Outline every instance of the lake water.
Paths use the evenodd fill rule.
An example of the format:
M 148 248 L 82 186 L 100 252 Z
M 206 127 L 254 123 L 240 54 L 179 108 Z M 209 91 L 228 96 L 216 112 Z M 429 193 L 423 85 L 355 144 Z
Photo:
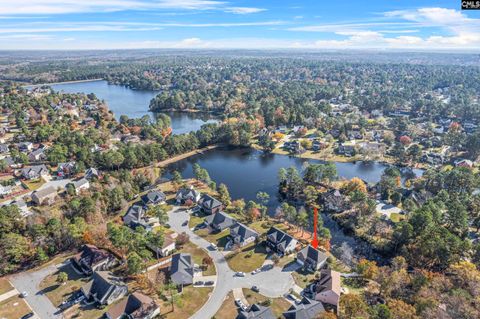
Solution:
M 105 101 L 110 109 L 118 120 L 121 115 L 126 115 L 130 118 L 139 118 L 145 115 L 153 116 L 149 109 L 150 100 L 155 97 L 159 92 L 146 90 L 134 90 L 125 86 L 108 84 L 104 79 L 99 81 L 79 82 L 65 83 L 50 85 L 55 90 L 67 93 L 84 93 L 86 94 L 93 93 L 99 98 Z M 173 134 L 182 134 L 198 130 L 203 125 L 207 123 L 213 123 L 217 121 L 207 114 L 174 112 L 166 113 L 171 117 Z
M 246 200 L 255 200 L 258 192 L 267 192 L 270 196 L 269 208 L 272 212 L 280 204 L 277 198 L 278 188 L 278 169 L 294 166 L 301 171 L 309 163 L 322 163 L 320 161 L 275 154 L 265 154 L 261 151 L 248 148 L 240 149 L 233 149 L 223 148 L 210 151 L 184 159 L 168 166 L 164 177 L 169 178 L 174 170 L 178 170 L 184 178 L 194 177 L 192 166 L 195 162 L 208 171 L 211 177 L 217 184 L 224 183 L 228 188 L 233 199 L 242 198 Z M 379 181 L 384 169 L 389 166 L 385 164 L 374 162 L 358 162 L 354 163 L 335 163 L 340 178 L 350 179 L 357 176 L 369 183 L 374 183 Z M 413 174 L 420 175 L 422 170 L 413 170 Z

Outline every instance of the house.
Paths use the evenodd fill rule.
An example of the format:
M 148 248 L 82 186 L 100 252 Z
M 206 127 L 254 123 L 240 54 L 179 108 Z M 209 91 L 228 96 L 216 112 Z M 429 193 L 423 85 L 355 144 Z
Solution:
M 319 140 L 314 140 L 312 144 L 312 150 L 315 151 L 319 151 L 328 147 L 328 144 Z
M 201 194 L 192 187 L 190 188 L 183 188 L 178 191 L 176 195 L 176 199 L 177 203 L 182 204 L 192 204 L 197 203 L 200 199 Z
M 43 148 L 39 148 L 29 153 L 28 156 L 29 161 L 33 162 L 40 161 L 46 159 L 45 149 Z
M 355 155 L 355 148 L 353 144 L 348 144 L 342 143 L 338 146 L 337 151 L 337 153 L 345 156 L 350 157 Z
M 98 271 L 103 271 L 108 270 L 117 265 L 117 261 L 115 257 L 110 253 L 105 250 L 97 248 L 96 246 L 90 245 L 83 245 L 80 252 L 71 258 L 71 261 L 74 266 L 74 269 L 81 271 L 85 275 L 90 276 L 93 272 Z
M 218 212 L 218 213 L 211 215 L 210 215 L 205 218 L 205 222 L 213 231 L 220 232 L 227 228 L 231 227 L 232 226 L 236 223 L 236 220 L 229 216 L 224 212 Z
M 10 149 L 9 151 L 9 146 L 6 144 L 0 144 L 0 154 L 5 154 L 9 153 Z
M 145 205 L 153 205 L 164 204 L 166 200 L 166 195 L 162 192 L 158 190 L 153 190 L 142 196 L 142 200 Z
M 47 187 L 37 191 L 34 191 L 31 196 L 33 202 L 38 205 L 50 205 L 54 203 L 56 198 L 58 194 L 55 188 L 51 186 Z
M 304 297 L 299 304 L 295 306 L 291 306 L 287 311 L 282 314 L 287 319 L 312 319 L 319 318 L 319 314 L 320 314 L 326 311 L 322 303 L 308 298 Z
M 474 165 L 472 161 L 467 159 L 463 159 L 455 161 L 455 166 L 458 167 L 473 168 Z
M 296 259 L 298 263 L 306 269 L 310 270 L 315 271 L 319 270 L 323 265 L 325 265 L 328 257 L 325 253 L 309 245 L 297 253 L 297 257 Z
M 257 304 L 252 304 L 251 307 L 246 310 L 241 310 L 238 315 L 236 319 L 275 319 L 276 317 L 273 313 L 272 309 L 269 307 L 262 306 Z
M 95 168 L 90 168 L 85 171 L 85 175 L 84 177 L 89 180 L 96 178 L 98 179 L 100 176 L 100 172 Z
M 29 142 L 22 142 L 17 144 L 18 148 L 21 152 L 28 152 L 33 150 L 33 143 Z
M 133 229 L 139 226 L 144 227 L 147 231 L 151 231 L 153 226 L 158 222 L 158 218 L 154 217 L 150 217 L 146 216 L 146 212 L 145 208 L 137 203 L 132 205 L 127 212 L 122 218 L 125 225 Z
M 158 259 L 159 257 L 160 256 L 165 257 L 171 254 L 176 248 L 176 239 L 178 236 L 178 234 L 173 232 L 173 233 L 165 235 L 164 238 L 162 247 L 158 247 L 149 243 L 147 243 L 147 247 L 153 251 L 157 256 Z
M 117 277 L 113 276 L 110 272 L 106 271 L 95 271 L 92 276 L 92 279 L 81 288 L 81 292 L 85 295 L 86 298 L 96 302 L 100 305 L 108 305 L 124 297 L 128 292 L 128 288 L 126 284 Z
M 173 283 L 180 287 L 187 285 L 191 285 L 193 283 L 194 267 L 191 255 L 183 253 L 173 254 L 170 269 L 170 278 Z
M 26 217 L 32 214 L 32 213 L 29 209 L 26 203 L 23 199 L 19 199 L 11 202 L 9 205 L 16 205 L 19 209 L 21 213 L 22 217 Z
M 42 178 L 46 179 L 50 178 L 50 175 L 48 170 L 46 166 L 42 164 L 43 165 L 38 165 L 26 167 L 21 170 L 21 176 L 26 179 L 28 180 Z
M 440 165 L 444 163 L 444 157 L 442 154 L 430 152 L 423 155 L 422 160 L 427 163 L 433 165 Z
M 77 195 L 81 193 L 84 190 L 88 190 L 90 187 L 90 183 L 86 178 L 82 178 L 72 183 L 74 188 Z
M 338 305 L 340 297 L 341 291 L 341 282 L 340 273 L 329 269 L 320 271 L 320 278 L 306 288 L 309 292 L 313 294 L 314 299 L 323 303 L 328 304 L 334 306 L 338 309 Z
M 112 307 L 105 314 L 106 318 L 111 319 L 151 319 L 155 317 L 160 314 L 160 308 L 153 299 L 139 292 L 134 292 Z
M 223 203 L 219 201 L 211 196 L 207 194 L 204 194 L 200 199 L 198 202 L 199 205 L 205 214 L 214 214 L 221 211 L 224 207 Z
M 258 238 L 259 234 L 253 230 L 249 228 L 243 224 L 237 222 L 237 223 L 231 226 L 230 229 L 229 242 L 226 246 L 236 245 L 240 247 L 242 247 L 252 242 L 254 242 L 256 238 Z
M 363 139 L 363 134 L 358 130 L 349 130 L 348 132 L 347 130 L 347 135 L 350 140 L 359 140 Z
M 297 245 L 298 241 L 288 234 L 282 231 L 275 227 L 271 227 L 269 231 L 267 232 L 267 236 L 266 241 L 267 249 L 276 253 L 281 256 L 286 255 L 294 251 Z
M 340 192 L 339 190 L 335 189 L 324 193 L 321 195 L 321 199 L 323 204 L 324 209 L 328 212 L 332 212 L 337 213 L 342 212 L 346 207 L 346 202 L 344 197 Z
M 406 197 L 407 198 L 413 201 L 417 207 L 420 207 L 433 197 L 433 194 L 430 192 L 425 190 L 417 191 L 414 190 L 407 194 Z
M 72 162 L 60 163 L 58 164 L 57 173 L 58 177 L 65 178 L 75 173 L 76 162 L 74 161 L 70 161 Z
M 141 140 L 139 136 L 133 135 L 128 135 L 123 137 L 122 138 L 122 142 L 126 144 L 131 143 L 139 143 Z
M 4 197 L 12 193 L 12 186 L 5 186 L 0 184 L 0 197 Z

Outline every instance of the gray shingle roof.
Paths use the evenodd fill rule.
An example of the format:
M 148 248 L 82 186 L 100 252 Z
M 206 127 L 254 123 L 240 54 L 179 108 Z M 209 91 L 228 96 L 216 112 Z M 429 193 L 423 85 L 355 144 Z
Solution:
M 246 311 L 240 311 L 239 316 L 238 314 L 237 319 L 274 319 L 276 318 L 273 313 L 271 309 L 272 308 L 262 306 L 255 304 L 254 304 Z
M 172 282 L 178 285 L 188 285 L 193 283 L 193 275 L 194 273 L 192 259 L 190 254 L 180 253 L 173 255 L 171 265 L 170 271 L 170 275 Z
M 222 230 L 234 225 L 236 221 L 236 220 L 229 216 L 224 212 L 219 212 L 217 213 L 212 215 L 206 216 L 205 220 L 210 226 L 217 229 Z
M 303 298 L 301 303 L 297 306 L 293 306 L 287 311 L 283 313 L 284 317 L 287 319 L 314 319 L 320 313 L 325 311 L 322 303 L 318 301 L 312 300 L 307 298 Z

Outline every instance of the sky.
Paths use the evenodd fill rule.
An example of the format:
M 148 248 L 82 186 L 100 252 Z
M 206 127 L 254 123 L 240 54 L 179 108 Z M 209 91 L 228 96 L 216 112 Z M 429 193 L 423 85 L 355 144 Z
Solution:
M 136 49 L 147 48 L 204 49 L 318 49 L 435 50 L 480 50 L 480 11 L 460 11 L 461 0 L 435 1 L 409 0 L 246 0 L 0 0 L 0 50 L 37 50 Z

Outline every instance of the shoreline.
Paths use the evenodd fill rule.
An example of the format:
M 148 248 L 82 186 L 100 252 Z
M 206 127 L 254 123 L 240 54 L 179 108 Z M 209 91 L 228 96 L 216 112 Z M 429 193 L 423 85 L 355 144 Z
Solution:
M 162 168 L 167 166 L 178 161 L 185 159 L 198 154 L 202 154 L 204 152 L 208 151 L 224 146 L 223 144 L 214 144 L 216 145 L 211 145 L 206 147 L 194 150 L 183 154 L 177 155 L 168 159 L 164 160 L 153 165 L 150 165 L 153 167 Z
M 31 83 L 22 85 L 22 87 L 38 87 L 45 86 L 58 85 L 76 83 L 93 82 L 105 80 L 102 78 L 98 78 L 96 79 L 77 80 L 72 81 L 54 82 L 47 83 L 33 84 Z

